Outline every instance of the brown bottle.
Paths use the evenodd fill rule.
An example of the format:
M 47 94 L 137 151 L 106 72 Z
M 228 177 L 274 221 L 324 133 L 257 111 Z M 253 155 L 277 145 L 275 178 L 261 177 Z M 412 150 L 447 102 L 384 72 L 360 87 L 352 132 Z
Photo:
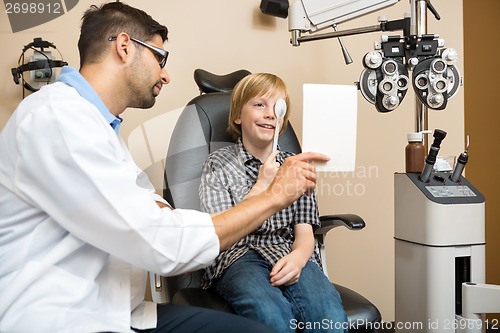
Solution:
M 418 173 L 422 172 L 424 166 L 425 154 L 425 148 L 423 144 L 423 135 L 421 131 L 417 133 L 409 133 L 407 137 L 408 139 L 408 144 L 405 149 L 405 165 L 407 173 Z

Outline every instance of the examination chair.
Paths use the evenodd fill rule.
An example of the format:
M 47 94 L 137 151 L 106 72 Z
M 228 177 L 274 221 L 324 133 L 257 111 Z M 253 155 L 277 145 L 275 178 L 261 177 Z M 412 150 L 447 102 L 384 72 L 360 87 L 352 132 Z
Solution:
M 226 132 L 229 110 L 230 92 L 236 83 L 251 72 L 241 70 L 225 75 L 216 75 L 197 68 L 193 74 L 201 94 L 190 101 L 181 113 L 173 131 L 166 159 L 164 196 L 175 208 L 200 209 L 198 190 L 203 164 L 209 153 L 235 141 Z M 233 312 L 230 306 L 213 291 L 200 289 L 201 270 L 187 274 L 165 278 L 155 276 L 153 288 L 157 290 L 163 288 L 168 301 L 178 304 L 205 307 L 229 312 Z M 359 324 L 355 330 L 351 328 L 349 332 L 377 332 L 368 328 L 376 327 L 381 320 L 381 314 L 373 304 L 361 295 L 345 287 L 335 284 L 341 296 L 350 323 Z M 361 230 L 365 225 L 364 221 L 358 216 L 350 214 L 321 216 L 322 226 L 315 231 L 316 240 L 320 251 L 323 267 L 326 268 L 325 253 L 324 249 L 326 232 L 338 226 L 343 226 L 353 230 Z M 300 153 L 301 148 L 290 122 L 286 130 L 279 139 L 279 144 L 282 150 Z

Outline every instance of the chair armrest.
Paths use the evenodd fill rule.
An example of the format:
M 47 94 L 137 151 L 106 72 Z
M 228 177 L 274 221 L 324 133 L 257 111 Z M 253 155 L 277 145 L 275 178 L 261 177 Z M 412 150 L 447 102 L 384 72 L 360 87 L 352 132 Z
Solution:
M 315 235 L 325 235 L 329 231 L 334 228 L 339 226 L 343 226 L 351 230 L 360 230 L 365 227 L 365 223 L 363 219 L 359 216 L 354 214 L 337 214 L 331 215 L 320 216 L 321 226 L 315 230 Z

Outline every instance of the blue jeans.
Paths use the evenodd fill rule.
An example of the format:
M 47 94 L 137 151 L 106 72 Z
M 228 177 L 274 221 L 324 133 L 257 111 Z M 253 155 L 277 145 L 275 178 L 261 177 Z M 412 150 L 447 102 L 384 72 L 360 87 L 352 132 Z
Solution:
M 215 290 L 227 301 L 239 315 L 260 321 L 281 333 L 289 333 L 297 331 L 308 332 L 345 332 L 347 317 L 343 308 L 339 293 L 324 274 L 322 270 L 314 263 L 308 262 L 302 270 L 298 283 L 288 286 L 275 287 L 271 285 L 269 276 L 272 266 L 255 251 L 249 251 L 229 267 L 215 283 Z

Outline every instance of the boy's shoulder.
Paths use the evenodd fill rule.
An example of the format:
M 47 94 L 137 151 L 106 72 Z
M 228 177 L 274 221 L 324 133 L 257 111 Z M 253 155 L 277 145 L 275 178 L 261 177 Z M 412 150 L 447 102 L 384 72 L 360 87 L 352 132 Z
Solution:
M 237 145 L 233 143 L 230 144 L 215 150 L 208 155 L 207 160 L 212 162 L 219 162 L 224 163 L 232 159 L 237 158 L 238 154 L 238 152 Z

